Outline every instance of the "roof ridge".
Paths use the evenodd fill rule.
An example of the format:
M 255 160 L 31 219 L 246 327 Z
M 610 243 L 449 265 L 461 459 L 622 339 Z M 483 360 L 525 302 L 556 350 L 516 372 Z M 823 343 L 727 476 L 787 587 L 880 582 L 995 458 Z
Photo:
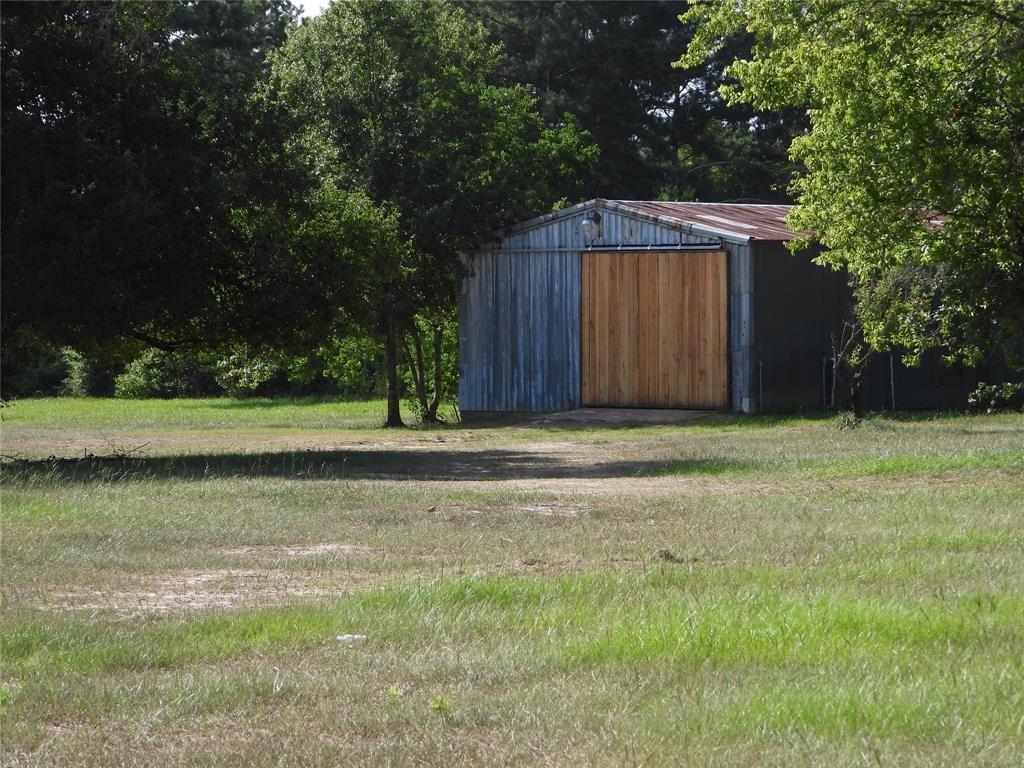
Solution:
M 618 204 L 643 203 L 641 204 L 663 205 L 732 206 L 763 207 L 784 208 L 792 208 L 795 204 L 769 203 L 749 203 L 702 201 L 675 201 L 653 200 L 621 199 L 608 199 L 607 202 L 613 202 Z

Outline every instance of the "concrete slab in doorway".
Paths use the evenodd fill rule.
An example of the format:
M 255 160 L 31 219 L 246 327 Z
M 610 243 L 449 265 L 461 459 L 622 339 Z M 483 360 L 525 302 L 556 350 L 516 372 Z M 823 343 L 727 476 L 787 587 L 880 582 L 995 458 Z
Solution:
M 667 425 L 685 424 L 709 412 L 705 410 L 655 409 L 647 408 L 582 408 L 574 410 L 547 414 L 532 419 L 530 423 L 553 425 L 585 425 L 592 424 L 596 426 L 634 424 Z

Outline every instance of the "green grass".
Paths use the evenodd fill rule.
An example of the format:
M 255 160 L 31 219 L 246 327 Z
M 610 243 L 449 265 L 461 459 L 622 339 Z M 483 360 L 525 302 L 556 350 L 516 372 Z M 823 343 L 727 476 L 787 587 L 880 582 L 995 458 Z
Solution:
M 501 426 L 377 432 L 373 404 L 200 401 L 132 402 L 22 401 L 3 412 L 4 453 L 64 459 L 3 464 L 0 713 L 4 764 L 53 765 L 380 765 L 1017 765 L 1024 761 L 1024 422 L 1020 415 L 873 417 L 855 430 L 837 430 L 828 419 L 710 416 L 684 427 L 564 428 Z M 116 444 L 153 442 L 130 456 L 76 459 L 104 439 Z M 342 634 L 366 634 L 365 644 L 348 647 L 336 640 Z
M 379 427 L 384 421 L 386 406 L 382 400 L 350 401 L 335 399 L 256 398 L 244 400 L 221 398 L 122 400 L 99 398 L 28 398 L 14 401 L 2 411 L 5 430 L 18 431 L 28 428 L 58 429 L 83 427 L 91 429 L 113 428 L 117 430 L 139 428 L 159 430 L 180 427 L 200 429 L 261 428 L 347 429 Z
M 972 450 L 954 454 L 934 453 L 914 453 L 879 456 L 820 459 L 774 460 L 738 462 L 725 460 L 701 459 L 686 461 L 655 468 L 646 473 L 651 476 L 666 476 L 691 474 L 718 475 L 730 474 L 743 475 L 755 475 L 770 472 L 786 472 L 820 478 L 894 477 L 934 473 L 997 470 L 1024 472 L 1024 452 L 1016 450 Z

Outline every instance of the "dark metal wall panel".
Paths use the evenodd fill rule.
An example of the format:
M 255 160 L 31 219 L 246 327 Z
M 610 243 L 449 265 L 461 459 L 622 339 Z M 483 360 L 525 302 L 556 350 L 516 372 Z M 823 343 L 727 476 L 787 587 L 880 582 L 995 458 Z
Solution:
M 793 254 L 780 242 L 757 242 L 753 244 L 754 289 L 753 319 L 755 334 L 749 391 L 758 411 L 822 406 L 822 358 L 831 355 L 830 334 L 839 330 L 850 305 L 850 293 L 845 272 L 839 272 L 814 264 L 812 259 L 819 251 L 812 249 Z
M 469 412 L 536 412 L 557 410 L 579 404 L 580 314 L 580 253 L 539 251 L 519 254 L 481 253 L 466 261 L 469 272 L 462 282 L 460 321 L 460 409 Z
M 782 243 L 755 242 L 753 255 L 754 301 L 753 323 L 755 330 L 749 391 L 757 411 L 819 409 L 830 401 L 832 385 L 831 354 L 831 334 L 839 334 L 853 301 L 846 273 L 818 266 L 811 259 L 821 251 L 813 249 L 793 255 Z M 967 405 L 967 397 L 979 381 L 1002 381 L 1012 377 L 998 356 L 979 368 L 945 365 L 939 353 L 926 353 L 919 367 L 905 367 L 895 355 L 890 373 L 889 353 L 876 353 L 865 373 L 864 406 L 871 410 L 892 409 L 895 388 L 895 407 L 900 410 L 931 408 L 961 408 Z
M 864 404 L 867 409 L 880 410 L 896 409 L 905 410 L 948 408 L 959 409 L 968 407 L 968 397 L 980 382 L 993 383 L 1022 380 L 1022 376 L 1013 372 L 1006 364 L 1001 354 L 997 353 L 980 366 L 971 368 L 961 365 L 947 365 L 938 351 L 930 351 L 923 354 L 921 364 L 912 368 L 901 363 L 900 354 L 879 353 L 874 356 L 865 375 Z

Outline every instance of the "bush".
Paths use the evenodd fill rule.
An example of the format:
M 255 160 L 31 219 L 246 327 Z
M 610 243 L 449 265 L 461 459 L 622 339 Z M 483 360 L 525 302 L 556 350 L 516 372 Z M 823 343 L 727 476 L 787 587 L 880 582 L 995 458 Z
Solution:
M 68 374 L 67 363 L 60 349 L 41 338 L 27 332 L 6 335 L 2 342 L 0 360 L 0 395 L 5 399 L 21 396 L 46 396 L 58 394 Z
M 152 348 L 145 351 L 130 363 L 122 374 L 114 379 L 114 396 L 121 399 L 165 398 L 180 396 L 202 396 L 216 393 L 213 367 L 207 359 L 182 352 L 169 352 Z
M 842 430 L 854 429 L 860 426 L 864 422 L 862 418 L 852 411 L 845 411 L 838 414 L 833 418 L 832 423 L 835 428 Z
M 968 397 L 968 402 L 972 409 L 983 410 L 987 413 L 992 413 L 998 410 L 1024 406 L 1024 382 L 1005 382 L 998 384 L 989 384 L 982 382 L 977 385 L 975 389 Z
M 320 397 L 340 394 L 336 381 L 328 376 L 326 370 L 326 362 L 322 355 L 322 351 L 318 350 L 307 355 L 293 358 L 285 363 L 282 369 L 271 383 L 275 390 L 275 394 L 279 393 L 292 397 Z
M 355 335 L 335 339 L 319 351 L 324 363 L 323 377 L 334 381 L 340 394 L 349 397 L 365 398 L 382 397 L 386 392 L 386 379 L 384 371 L 384 353 L 382 344 L 369 336 L 361 335 Z
M 234 352 L 227 357 L 217 361 L 215 380 L 225 393 L 233 397 L 247 397 L 255 395 L 261 387 L 271 380 L 278 371 L 278 365 L 250 354 L 244 349 Z
M 89 366 L 84 356 L 76 350 L 70 347 L 63 347 L 60 351 L 60 356 L 67 372 L 60 383 L 59 394 L 63 396 L 74 397 L 84 397 L 89 394 L 90 372 Z

